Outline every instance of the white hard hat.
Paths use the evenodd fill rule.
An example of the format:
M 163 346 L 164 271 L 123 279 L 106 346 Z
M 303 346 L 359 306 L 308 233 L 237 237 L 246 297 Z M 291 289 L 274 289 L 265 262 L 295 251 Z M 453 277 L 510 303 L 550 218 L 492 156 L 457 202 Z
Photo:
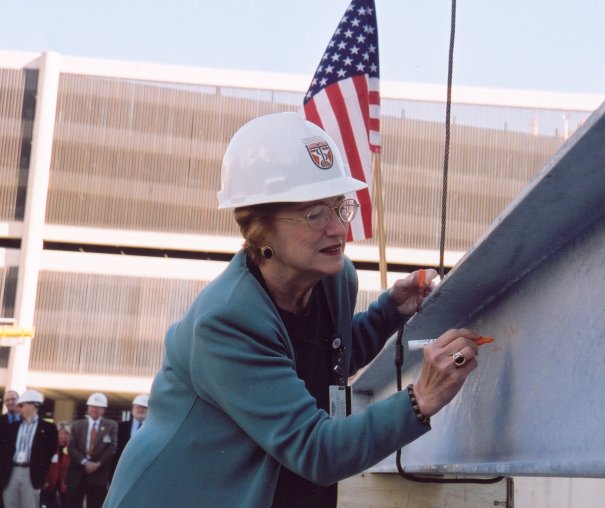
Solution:
M 44 399 L 41 393 L 35 390 L 29 390 L 23 391 L 23 394 L 19 397 L 17 401 L 17 405 L 24 403 L 33 403 L 37 405 L 42 404 Z
M 146 394 L 139 394 L 133 399 L 132 404 L 135 405 L 141 406 L 147 408 L 148 406 L 148 402 L 149 396 Z
M 333 139 L 322 129 L 293 112 L 284 112 L 257 117 L 241 127 L 232 138 L 223 157 L 221 172 L 221 189 L 218 194 L 219 209 L 224 209 L 276 202 L 301 202 L 317 200 L 340 195 L 366 188 L 368 184 L 347 175 L 340 153 Z
M 98 407 L 107 408 L 108 404 L 107 398 L 104 394 L 100 393 L 94 393 L 89 396 L 89 397 L 87 401 L 87 405 L 89 406 L 93 406 Z

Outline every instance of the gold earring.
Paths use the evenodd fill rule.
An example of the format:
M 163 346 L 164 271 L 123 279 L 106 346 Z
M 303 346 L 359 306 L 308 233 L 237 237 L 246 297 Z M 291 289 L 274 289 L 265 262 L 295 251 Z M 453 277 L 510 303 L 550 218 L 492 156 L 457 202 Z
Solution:
M 262 246 L 260 250 L 262 256 L 266 259 L 271 259 L 273 256 L 273 249 L 269 246 Z

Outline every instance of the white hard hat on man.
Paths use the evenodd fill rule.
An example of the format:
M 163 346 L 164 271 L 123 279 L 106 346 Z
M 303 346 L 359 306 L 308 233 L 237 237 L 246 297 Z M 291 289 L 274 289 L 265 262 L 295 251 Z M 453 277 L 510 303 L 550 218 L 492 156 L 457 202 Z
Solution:
M 148 408 L 148 402 L 149 396 L 146 394 L 139 394 L 133 399 L 132 404 L 133 405 L 137 405 L 143 407 Z
M 97 392 L 92 394 L 88 397 L 87 404 L 88 406 L 92 406 L 104 408 L 108 408 L 108 400 L 106 396 L 101 393 Z
M 17 401 L 17 405 L 27 403 L 31 403 L 36 405 L 40 405 L 43 403 L 44 399 L 41 393 L 32 389 L 28 389 L 30 390 L 25 390 L 22 395 L 18 397 Z
M 367 188 L 366 183 L 348 176 L 342 158 L 334 140 L 322 129 L 293 112 L 286 112 L 262 116 L 249 121 L 236 132 L 228 146 L 224 156 L 221 171 L 221 189 L 218 194 L 220 209 L 235 208 L 267 203 L 284 202 L 303 202 L 323 199 Z

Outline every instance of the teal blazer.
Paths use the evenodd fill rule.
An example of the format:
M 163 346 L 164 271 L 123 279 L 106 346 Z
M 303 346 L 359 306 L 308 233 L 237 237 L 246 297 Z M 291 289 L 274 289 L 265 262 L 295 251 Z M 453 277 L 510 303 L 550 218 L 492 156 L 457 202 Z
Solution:
M 197 298 L 180 321 L 171 326 L 167 333 L 162 367 L 152 385 L 149 415 L 145 424 L 129 442 L 118 464 L 104 508 L 131 508 L 140 506 L 189 507 L 270 507 L 281 464 L 296 473 L 318 484 L 327 485 L 363 471 L 426 432 L 430 428 L 417 421 L 406 391 L 396 393 L 386 399 L 371 405 L 362 413 L 333 421 L 316 403 L 296 374 L 293 348 L 283 323 L 272 301 L 247 267 L 244 253 L 239 251 L 224 271 Z M 353 315 L 357 292 L 357 276 L 352 263 L 346 258 L 344 272 L 321 280 L 336 327 L 345 345 L 345 362 L 350 375 L 370 361 L 403 321 L 386 291 L 364 312 Z

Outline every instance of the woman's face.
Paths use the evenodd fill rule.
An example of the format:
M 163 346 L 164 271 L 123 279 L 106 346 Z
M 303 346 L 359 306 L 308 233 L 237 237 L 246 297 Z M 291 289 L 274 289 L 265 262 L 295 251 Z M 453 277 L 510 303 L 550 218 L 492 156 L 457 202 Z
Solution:
M 304 217 L 315 210 L 317 205 L 326 205 L 331 208 L 340 205 L 344 200 L 344 196 L 340 196 L 311 202 L 286 204 L 274 214 L 274 226 L 271 232 L 267 235 L 266 244 L 272 247 L 275 256 L 268 262 L 276 265 L 285 277 L 314 282 L 326 276 L 335 274 L 343 270 L 343 257 L 349 225 L 341 220 L 332 209 L 329 220 L 323 228 L 312 227 Z
M 68 445 L 70 437 L 70 434 L 69 434 L 63 430 L 58 431 L 58 441 L 59 445 L 63 447 Z

